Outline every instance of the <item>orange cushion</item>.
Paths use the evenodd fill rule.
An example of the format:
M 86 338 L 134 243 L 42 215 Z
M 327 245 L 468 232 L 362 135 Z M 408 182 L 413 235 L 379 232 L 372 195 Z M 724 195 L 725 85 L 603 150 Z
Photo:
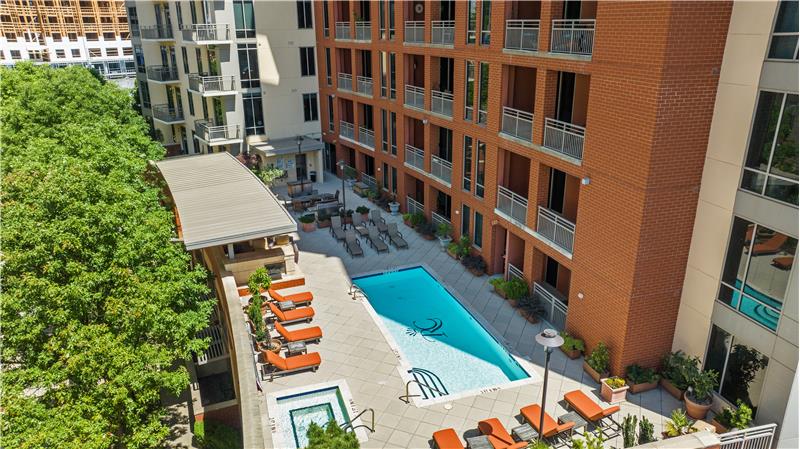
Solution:
M 433 433 L 433 439 L 437 448 L 440 449 L 465 449 L 454 429 L 448 428 L 437 431 Z
M 275 290 L 271 288 L 268 291 L 269 295 L 274 299 L 279 302 L 292 301 L 296 303 L 305 303 L 313 301 L 313 294 L 310 292 L 303 292 L 292 294 L 286 295 L 282 295 Z
M 315 352 L 306 354 L 294 356 L 286 358 L 287 367 L 291 370 L 307 367 L 317 366 L 321 364 L 321 358 L 319 354 Z
M 591 421 L 596 421 L 619 411 L 619 406 L 613 406 L 605 410 L 602 409 L 599 405 L 589 398 L 586 394 L 579 390 L 576 390 L 565 394 L 564 399 L 580 414 Z
M 520 409 L 520 413 L 531 426 L 538 432 L 541 416 L 541 407 L 537 404 L 533 404 Z M 550 437 L 554 435 L 558 432 L 558 423 L 550 415 L 544 412 L 543 433 L 544 437 Z
M 322 337 L 322 331 L 318 326 L 307 328 L 289 331 L 282 325 L 279 323 L 275 323 L 275 328 L 284 339 L 289 342 L 298 341 L 314 340 Z
M 495 449 L 506 449 L 510 446 L 515 444 L 514 440 L 502 424 L 497 418 L 492 418 L 480 421 L 478 427 L 482 434 L 487 436 L 490 442 Z M 520 447 L 524 447 L 526 444 Z
M 293 321 L 311 318 L 314 316 L 314 312 L 313 308 L 309 307 L 300 308 L 286 311 L 281 311 L 274 303 L 269 303 L 268 305 L 273 314 L 281 321 Z

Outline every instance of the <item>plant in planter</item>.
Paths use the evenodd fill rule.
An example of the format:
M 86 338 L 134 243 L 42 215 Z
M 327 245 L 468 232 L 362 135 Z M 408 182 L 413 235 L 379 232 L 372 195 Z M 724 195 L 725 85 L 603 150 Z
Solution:
M 396 215 L 398 214 L 400 205 L 401 204 L 396 201 L 396 198 L 394 194 L 390 194 L 389 196 L 389 200 L 388 205 L 391 215 L 397 216 Z
M 466 267 L 472 274 L 478 277 L 483 276 L 486 270 L 486 263 L 481 256 L 477 255 L 468 255 L 461 258 L 462 265 Z
M 661 434 L 665 438 L 671 438 L 696 432 L 698 430 L 693 427 L 694 421 L 688 418 L 682 409 L 677 409 L 672 411 L 670 418 L 665 425 L 665 431 Z
M 577 438 L 573 437 L 571 441 L 571 449 L 605 449 L 603 442 L 603 437 L 602 432 L 600 435 L 596 435 L 587 431 L 584 431 L 583 435 Z
M 605 401 L 613 404 L 625 401 L 626 393 L 629 388 L 624 379 L 615 376 L 609 378 L 601 379 L 601 395 Z
M 522 297 L 528 293 L 528 286 L 525 281 L 515 277 L 513 277 L 507 281 L 503 287 L 504 293 L 505 291 L 506 298 L 513 307 L 517 307 L 519 301 Z
M 360 214 L 364 220 L 368 220 L 369 218 L 369 208 L 365 206 L 358 206 L 355 210 L 355 212 Z
M 409 220 L 411 227 L 416 229 L 416 228 L 424 223 L 427 223 L 427 220 L 423 213 L 419 212 L 412 214 Z
M 638 445 L 642 445 L 657 441 L 654 435 L 654 426 L 652 422 L 650 422 L 648 418 L 643 415 L 639 424 Z
M 413 214 L 409 213 L 404 213 L 403 215 L 402 213 L 402 218 L 405 225 L 409 227 L 413 227 L 411 223 L 411 221 Z
M 375 201 L 379 196 L 377 191 L 373 189 L 369 189 L 364 192 L 364 196 L 369 200 L 373 202 L 375 202 Z
M 632 447 L 636 445 L 637 437 L 637 424 L 638 420 L 637 416 L 628 414 L 623 419 L 622 426 L 623 444 L 624 448 Z
M 302 226 L 302 230 L 305 232 L 311 232 L 315 230 L 314 222 L 317 220 L 313 214 L 307 214 L 300 217 L 299 220 Z
M 626 366 L 626 378 L 630 387 L 630 393 L 635 394 L 654 389 L 658 386 L 659 375 L 652 368 L 644 368 L 637 364 Z
M 331 224 L 330 215 L 326 213 L 322 212 L 317 212 L 316 220 L 317 222 L 317 227 L 320 229 L 327 228 L 331 226 Z
M 719 375 L 717 371 L 713 370 L 706 370 L 695 373 L 690 382 L 690 386 L 684 395 L 684 401 L 687 412 L 689 416 L 695 419 L 705 419 L 706 415 L 712 404 L 712 394 L 714 389 L 718 384 Z
M 446 249 L 447 253 L 452 257 L 457 260 L 460 258 L 458 256 L 459 244 L 455 242 L 451 242 L 447 245 Z
M 451 234 L 452 230 L 452 226 L 446 223 L 440 223 L 436 230 L 436 235 L 439 241 L 442 248 L 446 248 L 452 240 Z
M 489 280 L 489 284 L 494 288 L 494 292 L 499 296 L 506 300 L 507 297 L 504 288 L 507 282 L 501 277 L 497 277 Z
M 752 419 L 752 409 L 740 399 L 738 399 L 736 408 L 726 407 L 712 419 L 712 423 L 718 433 L 725 433 L 735 429 L 738 430 L 742 430 L 750 426 Z
M 678 351 L 667 354 L 662 360 L 661 365 L 661 377 L 660 384 L 674 397 L 679 400 L 682 400 L 684 392 L 689 386 L 690 380 L 699 370 L 700 360 L 695 357 L 690 357 L 681 351 Z
M 521 316 L 523 316 L 529 322 L 533 324 L 537 323 L 540 317 L 544 315 L 545 311 L 545 308 L 539 298 L 530 294 L 525 294 L 518 301 L 518 310 Z
M 425 222 L 416 227 L 416 231 L 426 240 L 434 240 L 436 232 L 436 227 L 433 223 Z
M 560 334 L 564 340 L 564 344 L 560 347 L 563 352 L 571 359 L 575 359 L 580 356 L 584 349 L 584 341 L 572 336 L 566 331 L 562 331 Z
M 599 383 L 601 378 L 607 377 L 610 363 L 610 358 L 608 348 L 603 342 L 599 342 L 591 353 L 588 358 L 586 358 L 583 364 L 584 371 L 588 373 L 595 381 Z

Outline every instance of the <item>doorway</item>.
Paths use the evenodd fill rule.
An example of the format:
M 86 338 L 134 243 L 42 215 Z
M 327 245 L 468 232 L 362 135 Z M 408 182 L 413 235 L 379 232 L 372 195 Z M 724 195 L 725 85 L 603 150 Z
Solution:
M 296 174 L 297 180 L 306 180 L 307 176 L 307 161 L 306 154 L 297 154 L 295 157 Z

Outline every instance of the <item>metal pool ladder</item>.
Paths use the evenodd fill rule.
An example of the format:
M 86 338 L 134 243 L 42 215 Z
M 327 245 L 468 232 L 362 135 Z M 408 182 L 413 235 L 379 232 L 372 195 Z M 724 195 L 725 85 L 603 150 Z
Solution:
M 406 382 L 406 393 L 398 398 L 406 403 L 410 403 L 410 398 L 415 397 L 424 397 L 424 399 L 429 399 L 428 393 L 425 390 L 427 389 L 430 393 L 430 398 L 434 398 L 437 394 L 441 397 L 442 396 L 449 395 L 449 393 L 441 380 L 436 374 L 428 370 L 417 368 L 412 368 L 409 372 L 415 378 Z M 422 394 L 410 394 L 409 388 L 412 383 L 419 385 Z
M 356 294 L 360 293 L 363 298 L 367 298 L 366 294 L 364 292 L 360 287 L 355 284 L 351 284 L 348 293 L 355 301 L 357 298 Z
M 359 413 L 353 418 L 349 421 L 340 425 L 340 429 L 341 428 L 346 431 L 349 430 L 354 432 L 358 428 L 364 427 L 370 431 L 370 433 L 375 433 L 375 413 L 373 408 L 367 408 Z M 366 413 L 366 412 L 370 412 L 371 418 L 369 426 L 364 424 L 360 424 L 356 426 L 352 425 L 354 421 Z

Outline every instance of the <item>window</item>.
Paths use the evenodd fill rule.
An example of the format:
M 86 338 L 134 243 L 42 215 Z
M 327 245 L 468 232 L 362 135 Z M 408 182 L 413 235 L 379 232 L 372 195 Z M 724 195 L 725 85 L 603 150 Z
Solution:
M 483 219 L 482 214 L 476 211 L 475 213 L 474 228 L 473 241 L 473 245 L 478 248 L 482 248 L 482 235 L 483 229 L 482 231 Z
M 389 71 L 390 89 L 389 94 L 390 92 L 390 99 L 396 99 L 396 53 L 389 53 Z
M 731 233 L 722 275 L 722 282 L 718 296 L 718 300 L 759 324 L 773 331 L 777 328 L 790 276 L 797 244 L 797 239 L 735 216 Z
M 202 75 L 203 71 L 202 60 L 202 56 L 201 49 L 199 48 L 195 48 L 195 56 L 197 68 L 197 73 Z
M 300 47 L 301 76 L 314 76 L 315 74 L 314 47 Z
M 66 57 L 64 49 L 56 49 L 55 52 L 56 54 L 56 58 L 64 58 Z
M 90 57 L 102 57 L 102 50 L 99 48 L 89 48 L 88 51 Z
M 195 5 L 196 1 L 191 1 L 189 3 L 190 7 L 191 23 L 196 25 L 197 21 L 197 15 Z
M 21 59 L 21 54 L 19 50 L 10 50 L 10 54 L 12 59 L 17 60 Z
M 323 36 L 327 38 L 330 36 L 329 23 L 328 0 L 323 0 L 322 4 L 323 14 Z
M 178 27 L 179 31 L 180 30 L 184 29 L 183 24 L 182 9 L 181 2 L 176 2 L 175 4 L 177 17 Z
M 486 146 L 484 142 L 477 140 L 476 162 L 475 185 L 475 195 L 481 198 L 484 198 L 484 188 L 485 166 Z
M 188 55 L 185 47 L 181 47 L 181 53 L 183 65 L 184 73 L 186 74 L 190 74 Z
M 473 142 L 472 138 L 468 136 L 464 136 L 463 147 L 463 181 L 462 186 L 463 190 L 470 192 L 472 185 L 472 150 Z
M 58 42 L 62 41 L 62 37 L 61 33 L 53 32 L 52 35 L 52 39 L 57 42 Z M 56 23 L 57 23 L 57 21 L 53 22 Z
M 798 60 L 798 0 L 783 0 L 780 3 L 769 50 L 768 57 L 770 59 Z
M 327 47 L 325 48 L 326 66 L 326 81 L 328 86 L 332 86 L 332 77 L 331 54 L 331 49 Z
M 388 74 L 387 69 L 388 63 L 387 56 L 387 52 L 379 51 L 379 66 L 380 88 L 380 95 L 383 99 L 387 97 L 388 87 Z
M 489 64 L 485 62 L 480 62 L 480 69 L 479 101 L 478 112 L 478 123 L 484 125 L 486 124 L 487 120 L 488 100 L 489 92 Z
M 240 78 L 242 88 L 255 88 L 259 87 L 259 72 L 257 56 L 257 46 L 254 42 L 247 44 L 238 44 L 237 46 L 240 69 Z
M 134 58 L 137 66 L 137 70 L 141 73 L 145 73 L 146 72 L 144 55 L 141 46 L 134 46 Z M 72 53 L 74 57 L 80 57 L 80 49 L 73 49 Z
M 330 132 L 334 132 L 335 128 L 334 109 L 334 98 L 332 95 L 328 95 L 328 128 Z
M 195 113 L 193 98 L 191 91 L 186 90 L 187 95 L 189 110 L 190 114 L 194 117 Z
M 298 28 L 302 29 L 306 29 L 313 28 L 312 9 L 312 2 L 309 0 L 297 0 L 297 6 Z
M 265 130 L 263 118 L 262 101 L 260 92 L 242 93 L 243 103 L 243 107 L 245 122 L 245 136 L 264 134 Z
M 379 0 L 379 25 L 380 39 L 386 39 L 386 10 L 385 12 L 386 6 L 386 0 Z
M 233 3 L 236 34 L 236 38 L 255 38 L 255 22 L 253 8 L 253 2 L 248 0 L 235 0 Z M 193 21 L 195 20 L 193 13 Z
M 107 48 L 106 51 L 106 56 L 110 57 L 114 57 L 119 56 L 119 52 L 118 48 Z
M 98 34 L 96 33 L 86 33 L 85 36 L 87 41 L 98 41 Z
M 391 154 L 395 157 L 397 154 L 397 142 L 396 138 L 397 134 L 396 129 L 396 115 L 395 111 L 390 113 L 391 121 L 390 119 L 391 127 Z
M 760 400 L 766 369 L 769 359 L 756 350 L 738 341 L 732 334 L 713 324 L 706 354 L 704 369 L 713 369 L 720 374 L 719 384 L 715 390 L 723 397 L 734 404 L 740 399 L 752 408 L 755 416 Z
M 383 187 L 388 189 L 389 183 L 389 173 L 388 164 L 384 162 L 383 164 L 382 177 Z
M 397 192 L 397 170 L 394 166 L 393 168 L 392 166 L 391 171 L 392 186 L 391 189 L 392 193 L 396 194 Z
M 475 79 L 475 62 L 467 60 L 466 63 L 465 75 L 466 79 L 465 88 L 465 112 L 464 119 L 471 122 L 473 121 L 474 105 Z
M 490 45 L 491 21 L 491 0 L 481 0 L 481 45 Z
M 142 101 L 142 106 L 146 108 L 151 108 L 151 102 L 149 92 L 149 88 L 148 83 L 140 83 L 138 84 Z
M 389 146 L 388 139 L 389 141 L 388 128 L 388 114 L 385 109 L 381 109 L 381 149 L 384 153 L 388 152 Z
M 477 13 L 477 0 L 469 0 L 467 8 L 468 8 L 468 18 L 467 35 L 466 44 L 474 44 L 476 41 Z
M 0 60 L 4 60 L 5 58 L 5 52 L 4 50 L 0 50 Z
M 133 54 L 133 49 L 130 47 L 124 47 L 123 50 L 123 56 L 132 56 Z
M 68 41 L 73 42 L 77 42 L 77 33 L 68 33 Z
M 746 190 L 797 206 L 798 202 L 798 95 L 765 91 L 761 91 L 753 124 L 741 187 Z
M 388 4 L 389 12 L 389 26 L 388 24 L 389 32 L 389 39 L 394 41 L 395 33 L 395 0 L 389 0 Z
M 463 235 L 469 236 L 470 218 L 471 212 L 470 207 L 463 203 L 462 208 L 461 233 Z
M 311 93 L 309 94 L 303 94 L 303 101 L 304 119 L 306 122 L 318 120 L 317 99 L 317 93 Z

